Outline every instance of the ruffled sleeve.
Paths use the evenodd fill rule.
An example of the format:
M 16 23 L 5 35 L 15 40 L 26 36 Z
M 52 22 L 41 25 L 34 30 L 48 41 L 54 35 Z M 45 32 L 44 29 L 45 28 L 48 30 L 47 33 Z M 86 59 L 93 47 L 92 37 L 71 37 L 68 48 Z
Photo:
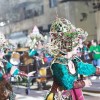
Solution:
M 58 64 L 59 63 L 55 63 L 51 65 L 53 66 L 51 67 L 53 72 L 53 76 L 56 81 L 60 86 L 64 87 L 64 89 L 68 89 L 69 90 L 73 88 L 73 86 L 75 78 L 73 75 L 69 74 L 68 69 L 67 71 L 66 65 Z
M 96 72 L 96 68 L 91 64 L 86 63 L 82 62 L 77 62 L 77 66 L 78 74 L 89 76 L 95 74 Z

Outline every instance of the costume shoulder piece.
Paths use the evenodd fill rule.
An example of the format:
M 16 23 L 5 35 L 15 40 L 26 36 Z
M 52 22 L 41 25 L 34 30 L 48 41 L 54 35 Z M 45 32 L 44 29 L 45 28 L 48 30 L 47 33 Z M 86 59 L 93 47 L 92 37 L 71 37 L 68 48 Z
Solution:
M 53 65 L 53 63 L 57 63 L 67 65 L 68 63 L 68 59 L 67 59 L 63 57 L 58 57 L 57 59 L 56 57 L 52 63 Z
M 73 58 L 68 59 L 63 56 L 59 56 L 61 57 L 55 57 L 52 63 L 53 65 L 53 63 L 57 63 L 65 65 L 67 65 L 69 61 L 73 61 L 75 63 L 82 61 L 81 59 L 76 56 L 72 57 Z

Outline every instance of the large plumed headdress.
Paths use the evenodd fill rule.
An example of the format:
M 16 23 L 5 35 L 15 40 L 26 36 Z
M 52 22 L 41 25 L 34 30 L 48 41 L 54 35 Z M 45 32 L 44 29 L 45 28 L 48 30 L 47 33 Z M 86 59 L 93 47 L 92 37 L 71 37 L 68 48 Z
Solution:
M 56 54 L 60 52 L 64 53 L 65 54 L 68 52 L 72 51 L 73 48 L 77 46 L 78 46 L 80 37 L 84 42 L 88 34 L 87 32 L 80 28 L 76 28 L 72 23 L 71 25 L 71 22 L 63 18 L 57 18 L 52 24 L 50 29 L 51 41 L 51 45 L 50 43 L 51 48 L 51 52 L 54 54 Z
M 42 35 L 39 31 L 38 27 L 36 26 L 34 26 L 33 31 L 32 33 L 28 35 L 28 39 L 26 43 L 26 46 L 30 47 L 32 49 L 33 47 L 34 49 L 36 45 L 39 41 L 43 40 L 43 36 Z
M 7 49 L 14 50 L 15 49 L 15 45 L 14 44 L 9 41 L 11 40 L 6 39 L 5 35 L 2 33 L 0 33 L 0 49 L 5 50 L 3 49 Z

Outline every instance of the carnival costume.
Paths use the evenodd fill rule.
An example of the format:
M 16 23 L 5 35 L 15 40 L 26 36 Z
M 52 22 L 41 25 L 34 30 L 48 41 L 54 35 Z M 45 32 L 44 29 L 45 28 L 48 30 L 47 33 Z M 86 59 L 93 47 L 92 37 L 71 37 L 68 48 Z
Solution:
M 82 75 L 89 76 L 95 73 L 98 74 L 100 74 L 100 70 L 99 68 L 95 68 L 92 64 L 85 63 L 80 60 L 76 55 L 74 55 L 70 58 L 66 58 L 67 53 L 73 51 L 73 49 L 79 45 L 79 41 L 80 37 L 84 42 L 88 34 L 83 30 L 79 28 L 77 28 L 73 25 L 67 20 L 63 18 L 58 18 L 52 23 L 50 31 L 51 39 L 51 43 L 49 44 L 50 50 L 50 51 L 54 56 L 54 60 L 52 61 L 51 68 L 53 76 L 53 84 L 50 91 L 46 97 L 46 100 L 84 100 L 84 98 L 81 92 L 77 95 L 73 89 L 77 89 L 82 88 L 85 86 L 85 82 L 82 80 L 78 79 L 78 75 Z M 72 64 L 75 69 L 75 73 L 72 73 L 70 70 L 69 64 Z
M 4 35 L 5 34 L 0 33 L 0 100 L 7 100 L 7 99 L 11 100 L 15 100 L 16 95 L 15 94 L 13 90 L 13 88 L 11 84 L 12 80 L 12 77 L 19 76 L 23 76 L 27 77 L 27 74 L 19 69 L 18 66 L 20 62 L 20 54 L 16 52 L 10 52 L 8 53 L 10 54 L 6 55 L 8 49 L 9 52 L 9 50 L 13 51 L 15 48 L 9 41 L 9 40 L 6 39 Z M 13 48 L 11 47 L 13 46 Z M 10 59 L 7 59 L 8 58 Z
M 11 85 L 9 81 L 8 81 L 10 76 L 8 76 L 10 75 L 6 73 L 4 64 L 5 60 L 3 60 L 4 53 L 5 47 L 6 49 L 9 45 L 8 41 L 6 40 L 4 34 L 0 33 L 0 100 L 7 100 L 9 97 L 10 100 L 14 100 L 13 97 L 14 99 L 15 95 L 13 95 L 13 90 Z

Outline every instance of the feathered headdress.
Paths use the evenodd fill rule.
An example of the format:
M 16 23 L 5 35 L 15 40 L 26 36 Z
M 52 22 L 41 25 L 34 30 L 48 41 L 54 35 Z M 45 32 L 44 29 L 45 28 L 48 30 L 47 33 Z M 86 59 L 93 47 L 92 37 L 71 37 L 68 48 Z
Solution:
M 26 46 L 29 46 L 30 48 L 34 48 L 37 42 L 41 40 L 43 40 L 43 38 L 42 34 L 40 34 L 39 30 L 36 25 L 35 27 L 34 25 L 33 32 L 32 33 L 28 35 L 28 40 L 26 44 Z

